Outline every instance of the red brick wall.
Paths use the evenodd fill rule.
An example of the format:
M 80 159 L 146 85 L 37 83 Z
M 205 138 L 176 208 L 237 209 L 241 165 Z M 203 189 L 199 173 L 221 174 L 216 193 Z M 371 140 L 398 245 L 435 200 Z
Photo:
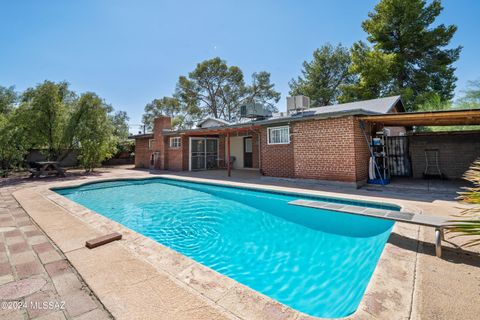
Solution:
M 346 117 L 318 120 L 291 122 L 290 127 L 291 142 L 287 145 L 267 145 L 267 128 L 262 128 L 261 141 L 262 146 L 261 155 L 262 171 L 264 175 L 282 177 L 312 179 L 348 182 L 360 182 L 366 179 L 368 175 L 368 150 L 356 118 Z
M 138 168 L 149 168 L 150 161 L 150 157 L 152 152 L 153 151 L 148 149 L 148 144 L 149 138 L 139 138 L 135 139 L 135 167 Z
M 294 162 L 293 145 L 295 142 L 295 137 L 291 137 L 290 144 L 272 145 L 267 145 L 267 128 L 261 128 L 260 132 L 261 152 L 261 171 L 264 175 L 278 177 L 287 177 L 294 178 Z
M 167 165 L 168 157 L 167 153 L 168 139 L 164 137 L 162 131 L 165 129 L 171 129 L 171 117 L 161 116 L 154 119 L 154 128 L 153 132 L 155 141 L 154 144 L 154 151 L 159 152 L 159 155 L 156 163 L 155 164 L 155 169 L 165 169 Z
M 184 164 L 183 160 L 184 154 L 184 148 L 188 148 L 188 138 L 182 137 L 182 146 L 179 148 L 170 148 L 170 138 L 176 136 L 167 136 L 166 139 L 166 167 L 167 170 L 180 171 L 184 170 Z M 187 171 L 188 169 L 188 161 L 187 163 Z M 187 141 L 185 145 L 185 140 Z M 188 157 L 188 152 L 187 155 Z
M 291 132 L 294 137 L 294 173 L 296 178 L 301 178 L 352 182 L 356 181 L 355 158 L 355 151 L 353 127 L 353 117 L 343 117 L 330 119 L 294 122 Z

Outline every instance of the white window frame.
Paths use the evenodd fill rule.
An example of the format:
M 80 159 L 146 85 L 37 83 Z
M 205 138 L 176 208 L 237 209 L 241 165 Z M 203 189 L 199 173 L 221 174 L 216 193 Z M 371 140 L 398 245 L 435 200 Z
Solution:
M 291 140 L 290 139 L 290 128 L 287 124 L 286 126 L 268 127 L 267 130 L 267 144 L 270 145 L 275 145 L 290 144 Z M 282 129 L 287 129 L 287 137 L 288 141 L 278 142 L 271 142 L 270 139 L 271 131 L 276 130 L 284 130 Z
M 178 149 L 182 147 L 182 144 L 181 137 L 170 137 L 169 143 L 169 147 L 172 149 Z
M 153 149 L 153 146 L 155 139 L 149 139 L 148 142 L 148 149 L 151 150 Z

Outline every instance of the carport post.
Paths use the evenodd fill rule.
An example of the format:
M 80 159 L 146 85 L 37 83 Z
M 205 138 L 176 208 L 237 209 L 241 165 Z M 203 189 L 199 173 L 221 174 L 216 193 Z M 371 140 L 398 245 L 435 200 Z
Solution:
M 441 257 L 442 251 L 441 244 L 444 237 L 443 228 L 439 227 L 441 228 L 435 228 L 435 249 L 436 255 L 439 259 Z
M 228 177 L 231 177 L 231 172 L 230 155 L 230 134 L 231 133 L 227 132 L 227 163 Z

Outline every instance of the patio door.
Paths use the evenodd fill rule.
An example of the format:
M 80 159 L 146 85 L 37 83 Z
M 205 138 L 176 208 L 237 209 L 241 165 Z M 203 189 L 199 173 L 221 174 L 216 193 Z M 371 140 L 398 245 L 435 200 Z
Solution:
M 214 169 L 218 167 L 218 139 L 214 138 L 190 138 L 190 170 L 199 170 Z

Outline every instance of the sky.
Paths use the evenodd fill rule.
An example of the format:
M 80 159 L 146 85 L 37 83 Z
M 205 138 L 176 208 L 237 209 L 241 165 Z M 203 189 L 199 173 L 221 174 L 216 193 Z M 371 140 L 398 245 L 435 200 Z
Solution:
M 144 106 L 153 99 L 171 95 L 179 76 L 188 74 L 201 61 L 218 56 L 243 70 L 246 80 L 250 81 L 251 73 L 258 71 L 269 71 L 276 88 L 283 95 L 277 107 L 284 111 L 289 88 L 288 82 L 300 74 L 302 62 L 311 59 L 313 50 L 328 42 L 348 46 L 357 41 L 366 39 L 361 23 L 379 0 L 256 1 L 246 0 L 189 1 L 135 0 L 90 0 L 74 1 L 30 0 L 16 1 L 0 0 L 0 86 L 14 85 L 19 92 L 46 80 L 68 81 L 74 91 L 80 93 L 88 91 L 96 92 L 117 110 L 128 111 L 132 131 L 138 130 L 135 125 L 140 124 Z M 465 89 L 468 81 L 480 79 L 480 65 L 479 61 L 480 1 L 466 0 L 443 0 L 444 10 L 436 22 L 457 25 L 458 30 L 450 46 L 463 45 L 462 57 L 455 63 L 457 79 L 457 96 Z

